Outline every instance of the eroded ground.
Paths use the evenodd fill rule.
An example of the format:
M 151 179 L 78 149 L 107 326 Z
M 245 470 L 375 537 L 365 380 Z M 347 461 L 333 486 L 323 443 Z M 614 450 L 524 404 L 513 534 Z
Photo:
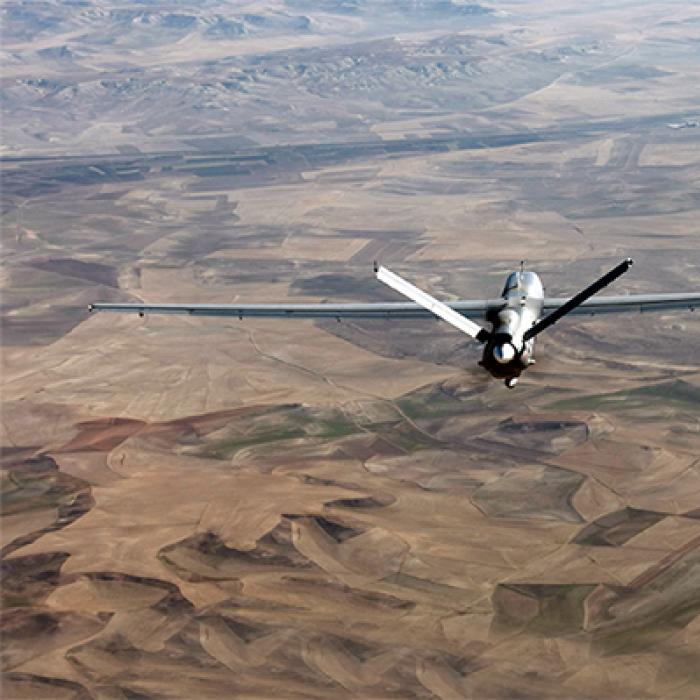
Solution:
M 299 322 L 90 315 L 90 301 L 366 301 L 396 298 L 372 278 L 376 258 L 444 298 L 492 297 L 521 258 L 541 274 L 551 295 L 570 295 L 629 253 L 637 263 L 615 289 L 642 292 L 700 289 L 698 230 L 697 19 L 690 4 L 542 9 L 529 3 L 496 7 L 417 3 L 415 17 L 392 5 L 295 2 L 250 4 L 241 16 L 212 2 L 172 13 L 91 3 L 107 13 L 60 13 L 61 5 L 8 4 L 13 32 L 6 45 L 3 193 L 2 392 L 3 697 L 32 698 L 459 698 L 464 697 L 695 698 L 700 680 L 700 324 L 693 313 L 564 320 L 539 340 L 538 361 L 512 393 L 477 368 L 479 349 L 440 323 Z M 40 43 L 26 32 L 41 19 Z

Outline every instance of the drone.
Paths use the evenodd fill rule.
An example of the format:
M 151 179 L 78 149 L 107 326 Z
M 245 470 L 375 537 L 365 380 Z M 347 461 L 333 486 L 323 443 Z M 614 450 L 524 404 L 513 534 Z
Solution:
M 482 359 L 479 364 L 495 378 L 503 379 L 508 388 L 515 387 L 522 372 L 535 363 L 534 354 L 536 337 L 564 316 L 571 314 L 595 315 L 602 313 L 665 311 L 677 309 L 695 310 L 700 304 L 700 292 L 690 293 L 638 294 L 592 297 L 627 271 L 633 264 L 632 258 L 627 258 L 572 298 L 546 298 L 540 277 L 534 272 L 525 270 L 522 261 L 519 269 L 508 275 L 501 296 L 495 299 L 440 301 L 385 267 L 374 263 L 376 278 L 411 301 L 362 303 L 319 303 L 209 304 L 93 303 L 88 311 L 95 311 L 168 314 L 185 314 L 193 316 L 318 319 L 441 319 L 483 345 Z

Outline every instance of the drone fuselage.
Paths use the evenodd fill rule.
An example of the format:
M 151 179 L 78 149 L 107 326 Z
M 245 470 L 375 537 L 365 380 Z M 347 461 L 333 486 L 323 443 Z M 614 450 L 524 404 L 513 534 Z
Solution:
M 484 348 L 481 364 L 494 377 L 505 379 L 508 386 L 513 386 L 521 373 L 530 365 L 534 363 L 534 337 L 526 341 L 523 336 L 541 317 L 544 301 L 544 290 L 539 276 L 532 271 L 515 271 L 508 276 L 502 295 L 504 302 L 503 306 L 493 311 L 488 319 L 492 326 L 492 333 Z

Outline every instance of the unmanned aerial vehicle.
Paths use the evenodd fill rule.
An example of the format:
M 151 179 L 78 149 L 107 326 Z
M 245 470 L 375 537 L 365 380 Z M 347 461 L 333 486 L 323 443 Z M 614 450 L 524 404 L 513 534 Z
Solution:
M 494 377 L 503 379 L 507 387 L 514 388 L 522 372 L 534 363 L 535 338 L 567 314 L 595 315 L 601 313 L 664 311 L 679 309 L 695 310 L 700 304 L 700 293 L 672 293 L 592 297 L 627 271 L 634 262 L 628 257 L 595 282 L 571 298 L 547 298 L 539 275 L 523 268 L 508 274 L 501 297 L 484 300 L 462 300 L 441 302 L 388 269 L 375 263 L 375 274 L 378 279 L 410 300 L 406 302 L 347 303 L 201 304 L 95 303 L 89 306 L 89 311 L 135 312 L 142 316 L 147 313 L 205 316 L 324 319 L 421 319 L 440 318 L 484 345 L 480 364 Z

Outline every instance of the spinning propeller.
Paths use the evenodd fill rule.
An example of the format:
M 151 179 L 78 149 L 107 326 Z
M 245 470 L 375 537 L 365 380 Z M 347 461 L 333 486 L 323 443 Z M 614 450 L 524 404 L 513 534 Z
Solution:
M 463 316 L 445 304 L 439 301 L 427 293 L 421 290 L 386 268 L 375 263 L 375 272 L 378 279 L 392 288 L 473 338 L 483 343 L 490 339 L 490 333 L 477 324 Z
M 473 338 L 484 344 L 493 336 L 488 331 L 430 295 L 402 278 L 395 273 L 375 262 L 374 267 L 377 279 Z M 557 322 L 560 318 L 567 314 L 626 272 L 633 263 L 632 258 L 627 258 L 595 282 L 571 298 L 550 314 L 537 322 L 522 335 L 522 343 L 526 342 Z M 509 345 L 496 347 L 497 360 L 502 363 L 509 363 L 515 357 L 515 350 Z M 504 356 L 497 356 L 500 351 Z
M 634 262 L 631 258 L 627 258 L 598 280 L 574 296 L 553 312 L 536 323 L 523 335 L 523 340 L 526 342 L 540 333 L 555 323 L 562 317 L 570 312 L 592 296 L 626 272 Z

